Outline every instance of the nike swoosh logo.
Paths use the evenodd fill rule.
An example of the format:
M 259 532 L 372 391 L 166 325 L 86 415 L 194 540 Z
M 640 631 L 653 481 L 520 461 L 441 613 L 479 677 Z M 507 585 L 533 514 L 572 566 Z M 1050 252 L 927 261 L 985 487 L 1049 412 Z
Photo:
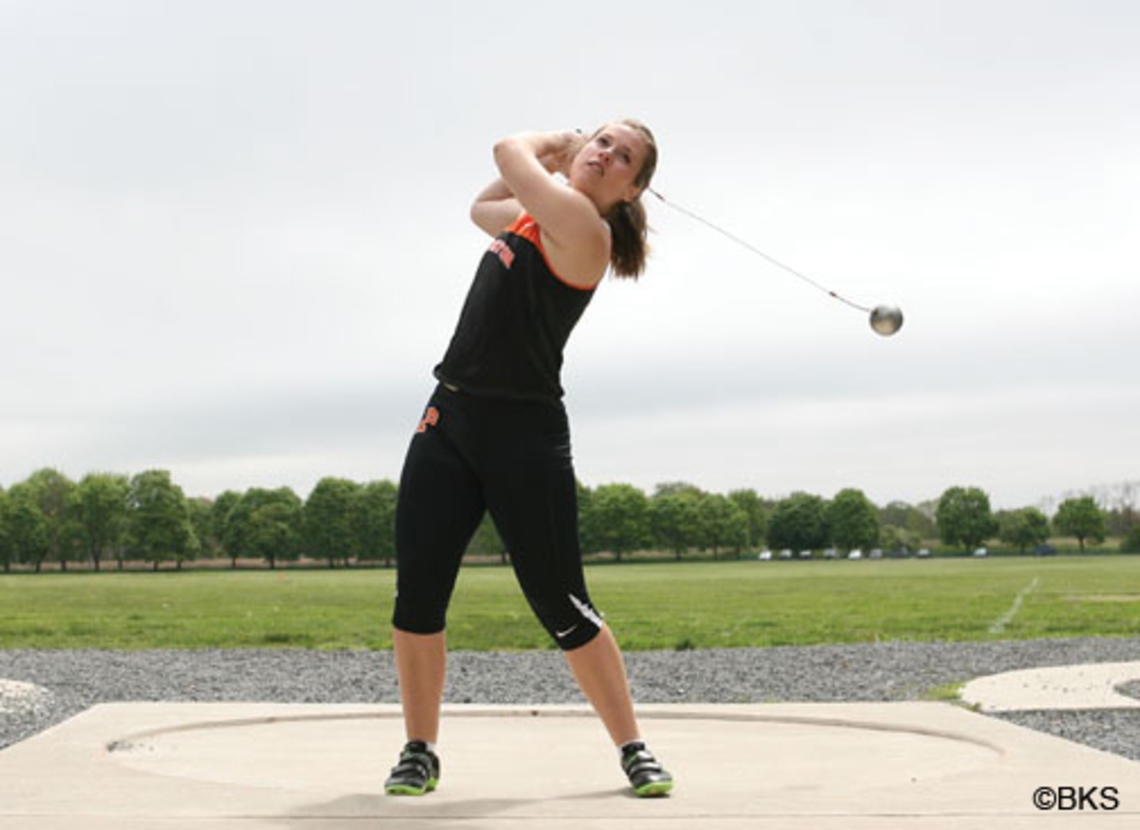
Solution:
M 577 624 L 564 631 L 556 631 L 555 636 L 560 639 L 563 638 L 573 632 L 578 626 Z

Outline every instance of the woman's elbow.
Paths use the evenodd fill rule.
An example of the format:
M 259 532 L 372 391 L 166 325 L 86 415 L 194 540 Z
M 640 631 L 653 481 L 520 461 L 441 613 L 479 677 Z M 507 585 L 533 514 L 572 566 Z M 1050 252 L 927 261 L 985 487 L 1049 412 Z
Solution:
M 505 161 L 516 147 L 517 143 L 514 136 L 510 136 L 499 140 L 493 145 L 493 157 L 497 166 L 501 169 Z

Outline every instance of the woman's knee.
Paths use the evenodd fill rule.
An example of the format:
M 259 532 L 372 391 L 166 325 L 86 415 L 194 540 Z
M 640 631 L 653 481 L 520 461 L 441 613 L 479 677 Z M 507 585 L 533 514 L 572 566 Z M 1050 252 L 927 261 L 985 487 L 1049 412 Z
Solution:
M 551 596 L 532 596 L 528 594 L 528 600 L 538 619 L 560 649 L 566 651 L 577 649 L 593 640 L 598 634 L 604 624 L 601 615 L 586 596 L 579 597 L 572 592 L 562 592 Z
M 392 625 L 400 631 L 413 634 L 427 635 L 441 633 L 446 628 L 446 604 L 441 604 L 437 602 L 411 601 L 403 601 L 397 596 L 392 618 Z

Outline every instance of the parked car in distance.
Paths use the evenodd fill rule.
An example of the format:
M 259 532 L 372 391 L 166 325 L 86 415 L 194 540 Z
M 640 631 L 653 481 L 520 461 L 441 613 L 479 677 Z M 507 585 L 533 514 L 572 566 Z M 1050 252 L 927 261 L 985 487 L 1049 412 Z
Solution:
M 847 558 L 850 560 L 858 560 L 863 558 L 862 550 L 858 549 L 853 549 L 848 553 Z
M 811 559 L 813 555 L 813 551 L 804 549 L 799 552 L 799 557 L 802 559 Z
M 789 549 L 782 549 L 779 554 L 779 558 L 787 560 L 792 558 L 792 551 Z
M 766 549 L 758 554 L 758 560 L 763 561 L 770 561 L 772 558 L 772 552 Z
M 1042 556 L 1055 555 L 1057 551 L 1052 545 L 1046 544 L 1040 544 L 1035 547 L 1032 552 L 1036 555 Z
M 822 556 L 826 559 L 838 559 L 838 553 L 837 549 L 833 547 L 828 547 L 830 548 L 825 549 Z
M 882 549 L 875 548 L 870 551 L 868 555 L 868 559 L 881 559 L 883 554 Z
M 973 557 L 982 558 L 988 556 L 988 549 L 984 547 L 980 547 L 975 549 L 973 553 Z
M 916 557 L 921 558 L 931 558 L 931 551 L 926 548 L 922 548 L 917 551 Z

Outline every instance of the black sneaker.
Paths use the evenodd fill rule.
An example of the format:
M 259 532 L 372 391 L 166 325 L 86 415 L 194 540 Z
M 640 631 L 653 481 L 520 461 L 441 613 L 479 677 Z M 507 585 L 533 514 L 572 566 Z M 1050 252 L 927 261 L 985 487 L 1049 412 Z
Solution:
M 422 795 L 435 789 L 439 782 L 440 770 L 440 762 L 438 756 L 430 750 L 423 741 L 409 741 L 405 745 L 400 755 L 398 764 L 392 768 L 391 773 L 384 786 L 387 795 Z
M 673 780 L 671 776 L 641 742 L 632 742 L 624 748 L 621 760 L 622 766 L 628 777 L 636 795 L 641 797 L 664 796 L 673 788 Z

